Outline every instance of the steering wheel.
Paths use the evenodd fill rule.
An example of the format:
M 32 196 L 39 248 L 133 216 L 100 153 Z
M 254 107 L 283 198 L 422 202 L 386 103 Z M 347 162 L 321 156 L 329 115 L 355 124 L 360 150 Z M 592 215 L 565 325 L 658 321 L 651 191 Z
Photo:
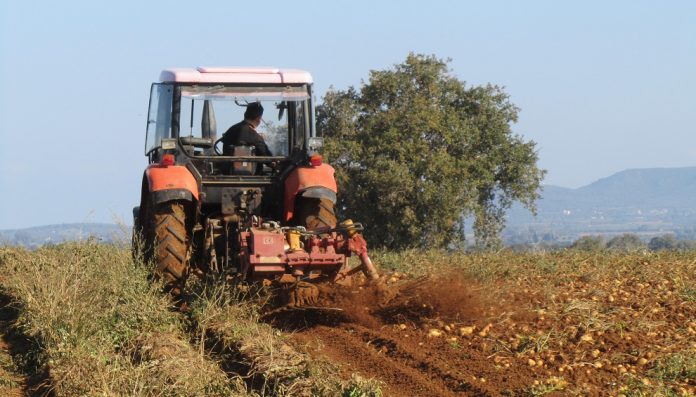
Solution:
M 218 139 L 213 143 L 213 147 L 216 154 L 219 155 L 223 155 L 223 151 L 222 153 L 218 148 L 218 143 L 219 143 L 223 140 L 224 136 Z

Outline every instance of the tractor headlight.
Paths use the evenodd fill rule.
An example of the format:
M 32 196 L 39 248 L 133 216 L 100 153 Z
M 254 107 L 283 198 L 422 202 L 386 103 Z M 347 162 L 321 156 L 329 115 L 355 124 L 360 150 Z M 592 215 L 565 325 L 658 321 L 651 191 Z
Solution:
M 168 138 L 164 139 L 161 139 L 161 148 L 164 150 L 168 150 L 175 149 L 176 147 L 176 139 Z
M 323 137 L 310 137 L 308 140 L 308 149 L 312 151 L 315 151 L 323 147 Z

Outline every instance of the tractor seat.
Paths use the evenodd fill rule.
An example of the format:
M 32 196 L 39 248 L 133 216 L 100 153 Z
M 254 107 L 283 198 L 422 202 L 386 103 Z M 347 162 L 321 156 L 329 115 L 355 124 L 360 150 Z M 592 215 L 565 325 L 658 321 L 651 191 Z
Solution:
M 229 170 L 229 175 L 254 175 L 255 173 L 257 163 L 253 162 L 245 161 L 234 161 Z M 225 155 L 238 156 L 253 156 L 255 148 L 254 146 L 235 145 L 230 145 L 225 148 Z

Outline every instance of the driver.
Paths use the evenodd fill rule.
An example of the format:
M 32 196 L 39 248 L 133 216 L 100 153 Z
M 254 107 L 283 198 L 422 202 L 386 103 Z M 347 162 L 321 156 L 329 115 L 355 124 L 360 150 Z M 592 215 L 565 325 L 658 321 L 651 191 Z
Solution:
M 272 156 L 270 151 L 262 136 L 255 129 L 260 125 L 262 116 L 264 110 L 260 102 L 252 102 L 247 105 L 244 115 L 244 120 L 230 127 L 223 135 L 221 139 L 223 146 L 223 153 L 228 154 L 228 148 L 231 146 L 253 146 L 255 150 L 254 154 L 260 156 Z

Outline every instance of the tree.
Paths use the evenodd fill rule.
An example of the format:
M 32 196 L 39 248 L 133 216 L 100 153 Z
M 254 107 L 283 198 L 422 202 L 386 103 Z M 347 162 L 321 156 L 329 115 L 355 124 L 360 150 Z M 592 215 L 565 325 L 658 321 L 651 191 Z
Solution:
M 608 250 L 628 252 L 638 251 L 646 248 L 646 244 L 635 234 L 626 233 L 620 236 L 617 236 L 608 241 L 607 246 Z
M 606 248 L 606 244 L 603 237 L 599 235 L 595 236 L 587 235 L 589 236 L 583 236 L 576 240 L 569 248 L 574 249 L 585 251 L 598 251 L 602 250 Z
M 404 62 L 388 70 L 371 71 L 369 81 L 357 89 L 351 87 L 344 91 L 330 90 L 317 110 L 318 131 L 327 138 L 324 154 L 334 166 L 340 190 L 338 211 L 341 216 L 354 218 L 370 225 L 365 234 L 373 245 L 395 248 L 414 246 L 443 247 L 464 243 L 463 219 L 473 215 L 476 241 L 480 247 L 495 247 L 500 243 L 499 235 L 504 225 L 506 210 L 517 200 L 533 211 L 545 170 L 538 169 L 535 143 L 512 133 L 511 124 L 517 121 L 518 111 L 502 88 L 492 85 L 470 87 L 450 74 L 446 61 L 430 56 L 410 54 Z
M 690 251 L 695 249 L 696 247 L 696 242 L 695 242 L 691 240 L 678 240 L 677 245 L 677 250 L 684 251 Z
M 661 236 L 657 236 L 651 239 L 648 244 L 648 248 L 652 251 L 665 250 L 673 250 L 678 248 L 678 241 L 673 234 L 666 234 Z

